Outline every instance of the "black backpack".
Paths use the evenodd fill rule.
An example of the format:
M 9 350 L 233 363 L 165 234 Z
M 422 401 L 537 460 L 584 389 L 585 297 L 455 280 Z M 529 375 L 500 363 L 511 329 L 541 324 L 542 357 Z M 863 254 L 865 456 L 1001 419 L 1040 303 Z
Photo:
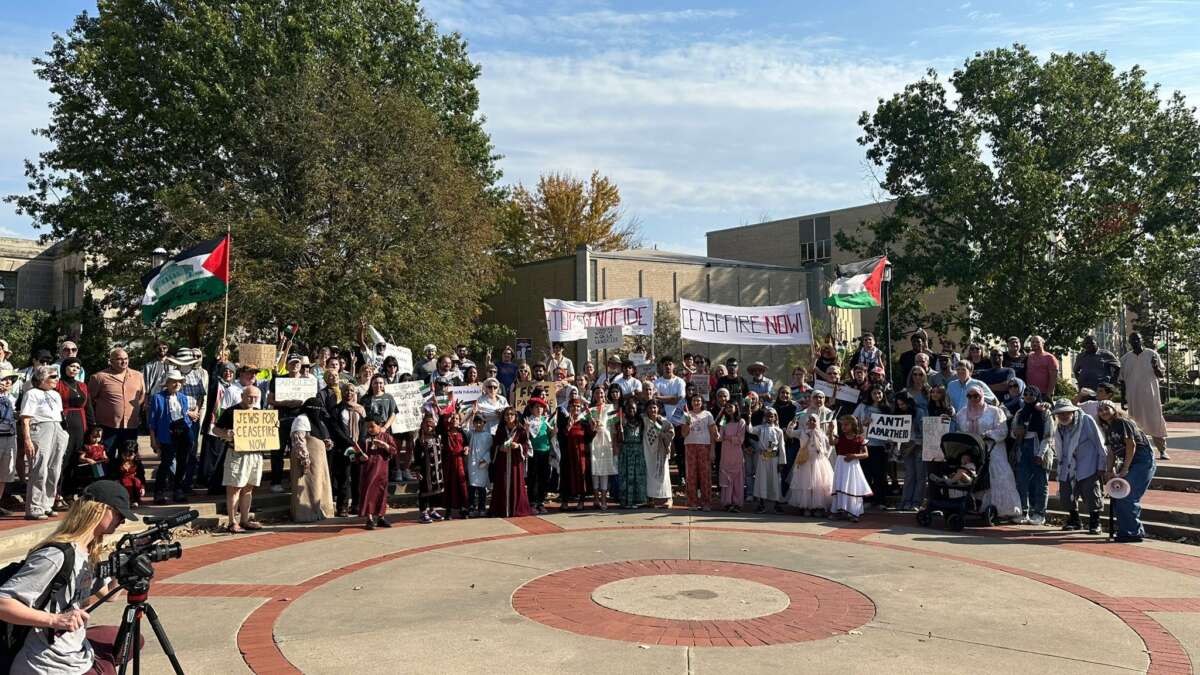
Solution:
M 38 598 L 32 608 L 39 610 L 43 610 L 55 594 L 65 587 L 74 573 L 75 547 L 72 543 L 53 542 L 38 548 L 54 547 L 64 554 L 64 563 L 49 585 Z M 0 620 L 0 672 L 9 672 L 13 662 L 22 649 L 31 627 L 11 624 Z M 26 560 L 12 562 L 0 569 L 0 586 L 7 582 L 22 568 Z

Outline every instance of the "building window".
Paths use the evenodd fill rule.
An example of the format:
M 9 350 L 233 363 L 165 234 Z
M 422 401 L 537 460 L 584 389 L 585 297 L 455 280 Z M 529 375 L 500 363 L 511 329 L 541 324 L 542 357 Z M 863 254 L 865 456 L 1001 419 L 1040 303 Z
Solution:
M 814 243 L 810 242 L 804 242 L 800 244 L 800 259 L 802 264 L 816 261 L 816 247 Z
M 0 307 L 13 308 L 17 307 L 18 287 L 18 273 L 14 271 L 0 272 L 0 282 L 3 286 L 3 299 L 0 303 Z

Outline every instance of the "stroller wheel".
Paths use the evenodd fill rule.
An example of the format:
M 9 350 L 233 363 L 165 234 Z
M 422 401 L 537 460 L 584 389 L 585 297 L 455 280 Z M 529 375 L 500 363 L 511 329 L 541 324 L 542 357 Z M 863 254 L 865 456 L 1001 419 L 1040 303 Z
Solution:
M 919 526 L 928 527 L 932 524 L 932 514 L 927 510 L 922 510 L 917 512 L 916 519 Z
M 986 526 L 990 527 L 996 524 L 998 517 L 998 511 L 995 506 L 988 506 L 983 513 L 983 521 Z
M 952 531 L 958 532 L 964 530 L 965 522 L 963 516 L 958 513 L 952 513 L 947 516 L 946 521 L 947 528 Z

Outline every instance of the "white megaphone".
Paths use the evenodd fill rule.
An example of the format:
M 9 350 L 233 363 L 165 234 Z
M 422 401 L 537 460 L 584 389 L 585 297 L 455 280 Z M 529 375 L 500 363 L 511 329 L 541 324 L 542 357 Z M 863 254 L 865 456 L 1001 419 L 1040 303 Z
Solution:
M 1130 483 L 1125 478 L 1117 476 L 1111 479 L 1105 484 L 1105 491 L 1109 498 L 1114 499 L 1122 499 L 1128 497 L 1132 490 Z

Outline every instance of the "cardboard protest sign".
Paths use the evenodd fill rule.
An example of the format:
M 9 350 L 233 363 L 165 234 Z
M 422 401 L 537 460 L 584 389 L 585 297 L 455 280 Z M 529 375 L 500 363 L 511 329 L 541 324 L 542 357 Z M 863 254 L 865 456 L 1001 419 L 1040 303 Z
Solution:
M 280 449 L 278 433 L 279 421 L 278 411 L 271 409 L 234 409 L 233 416 L 234 452 L 267 452 Z
M 552 410 L 556 404 L 555 402 L 560 385 L 556 382 L 541 381 L 537 382 L 514 383 L 514 400 L 513 405 L 518 411 L 523 411 L 534 391 L 539 388 L 543 391 L 543 397 Z
M 697 393 L 705 400 L 709 400 L 710 394 L 710 381 L 708 373 L 694 373 L 689 376 L 688 380 L 695 388 Z
M 258 368 L 270 368 L 276 363 L 277 353 L 277 347 L 273 344 L 258 344 L 245 343 L 237 345 L 238 355 L 238 360 L 241 365 L 252 365 Z
M 278 377 L 273 380 L 274 398 L 275 402 L 290 401 L 303 401 L 316 396 L 318 389 L 317 380 L 311 377 Z
M 908 442 L 912 437 L 912 417 L 908 415 L 887 415 L 871 414 L 871 422 L 866 435 L 867 440 L 871 439 L 899 443 Z
M 589 326 L 587 330 L 588 350 L 595 350 L 619 349 L 623 344 L 624 336 L 622 326 Z
M 653 362 L 648 363 L 643 363 L 636 366 L 638 379 L 643 379 L 647 377 L 657 377 L 657 364 Z
M 390 431 L 394 433 L 402 433 L 417 430 L 420 426 L 423 408 L 426 397 L 422 390 L 422 382 L 406 382 L 404 383 L 386 384 L 384 388 L 385 392 L 392 396 L 397 405 L 398 411 Z
M 945 458 L 940 446 L 941 438 L 950 431 L 950 420 L 944 420 L 939 416 L 929 416 L 922 419 L 922 461 L 944 461 Z
M 471 403 L 479 399 L 482 395 L 482 386 L 477 384 L 473 385 L 451 386 L 447 388 L 447 391 L 454 396 L 455 400 L 460 403 Z

